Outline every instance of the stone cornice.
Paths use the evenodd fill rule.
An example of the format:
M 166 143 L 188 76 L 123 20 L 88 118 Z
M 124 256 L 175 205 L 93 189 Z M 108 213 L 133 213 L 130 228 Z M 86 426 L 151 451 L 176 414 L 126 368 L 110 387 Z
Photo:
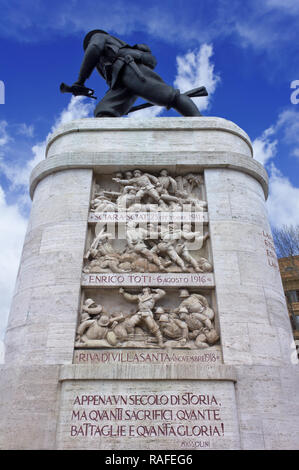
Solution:
M 266 171 L 260 163 L 253 159 L 239 153 L 229 152 L 197 151 L 198 152 L 161 152 L 157 153 L 147 152 L 124 152 L 120 153 L 118 152 L 84 152 L 84 154 L 73 152 L 66 152 L 55 155 L 40 162 L 32 171 L 30 182 L 30 194 L 33 198 L 34 191 L 38 183 L 44 178 L 54 172 L 71 169 L 93 169 L 104 174 L 127 169 L 139 168 L 143 170 L 148 170 L 157 171 L 162 168 L 166 168 L 181 175 L 187 171 L 190 172 L 190 164 L 192 167 L 193 171 L 202 171 L 208 168 L 225 168 L 243 172 L 253 177 L 262 185 L 266 199 L 268 194 L 268 176 Z M 143 160 L 143 164 L 139 163 Z

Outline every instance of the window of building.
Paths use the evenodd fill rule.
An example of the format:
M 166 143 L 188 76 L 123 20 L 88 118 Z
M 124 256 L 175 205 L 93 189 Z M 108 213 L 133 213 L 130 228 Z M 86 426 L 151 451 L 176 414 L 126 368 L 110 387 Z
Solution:
M 290 291 L 287 291 L 286 294 L 288 301 L 292 303 L 293 302 L 299 302 L 299 290 L 294 290 Z

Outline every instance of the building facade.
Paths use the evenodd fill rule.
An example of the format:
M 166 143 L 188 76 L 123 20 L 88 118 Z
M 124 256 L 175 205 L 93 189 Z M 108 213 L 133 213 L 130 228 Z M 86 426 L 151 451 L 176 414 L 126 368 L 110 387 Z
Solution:
M 299 357 L 299 255 L 295 256 L 281 258 L 278 260 L 282 279 L 283 286 L 286 298 L 290 319 L 297 347 L 298 355 Z

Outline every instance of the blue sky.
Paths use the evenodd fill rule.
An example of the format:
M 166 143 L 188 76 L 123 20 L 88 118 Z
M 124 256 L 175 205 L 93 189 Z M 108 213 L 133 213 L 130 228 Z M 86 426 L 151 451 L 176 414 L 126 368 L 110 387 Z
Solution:
M 110 2 L 99 0 L 78 1 L 0 0 L 0 30 L 1 56 L 0 79 L 5 84 L 5 104 L 0 104 L 0 226 L 1 256 L 0 292 L 2 301 L 0 327 L 0 339 L 5 325 L 30 209 L 30 200 L 28 196 L 28 180 L 32 167 L 42 159 L 46 138 L 51 131 L 61 123 L 71 119 L 92 116 L 94 101 L 86 99 L 71 99 L 70 95 L 60 95 L 59 90 L 60 81 L 71 83 L 76 80 L 83 54 L 82 43 L 84 35 L 91 29 L 100 28 L 119 36 L 130 44 L 143 42 L 149 44 L 158 61 L 157 71 L 169 84 L 174 84 L 183 91 L 194 86 L 205 85 L 209 92 L 209 99 L 197 101 L 204 115 L 223 117 L 233 121 L 245 130 L 253 141 L 256 158 L 266 166 L 270 177 L 269 217 L 273 226 L 299 222 L 299 134 L 298 105 L 291 103 L 291 82 L 299 79 L 298 44 L 299 0 L 150 0 L 146 2 L 117 0 Z M 106 85 L 95 72 L 86 84 L 96 90 L 96 94 L 99 98 L 106 92 Z M 155 108 L 147 116 L 171 116 L 176 114 Z

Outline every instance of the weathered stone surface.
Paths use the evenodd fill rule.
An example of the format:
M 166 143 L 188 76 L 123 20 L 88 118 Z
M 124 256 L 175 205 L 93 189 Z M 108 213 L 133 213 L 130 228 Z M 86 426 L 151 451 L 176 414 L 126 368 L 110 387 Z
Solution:
M 124 119 L 103 119 L 99 121 L 92 119 L 87 119 L 66 124 L 51 136 L 48 142 L 47 153 L 48 158 L 58 153 L 77 151 L 83 151 L 87 152 L 96 151 L 100 148 L 104 151 L 121 151 L 125 148 L 129 150 L 133 148 L 136 152 L 141 151 L 168 151 L 179 150 L 184 152 L 193 150 L 218 151 L 230 150 L 239 152 L 251 157 L 253 152 L 250 140 L 245 132 L 233 123 L 224 119 L 211 117 L 189 118 L 167 118 L 149 119 L 145 122 L 132 121 Z
M 13 449 L 22 450 L 38 449 L 41 450 L 54 449 L 55 445 L 58 414 L 58 390 L 59 367 L 55 366 L 37 365 L 39 366 L 0 366 L 0 373 L 1 384 L 0 391 L 0 410 L 1 418 L 0 449 L 13 450 Z
M 281 449 L 298 449 L 299 433 L 297 418 L 299 411 L 298 402 L 295 397 L 299 378 L 299 370 L 297 365 L 285 367 L 253 366 L 237 366 L 238 379 L 236 389 L 240 426 L 241 445 L 243 449 L 262 449 L 266 450 Z

